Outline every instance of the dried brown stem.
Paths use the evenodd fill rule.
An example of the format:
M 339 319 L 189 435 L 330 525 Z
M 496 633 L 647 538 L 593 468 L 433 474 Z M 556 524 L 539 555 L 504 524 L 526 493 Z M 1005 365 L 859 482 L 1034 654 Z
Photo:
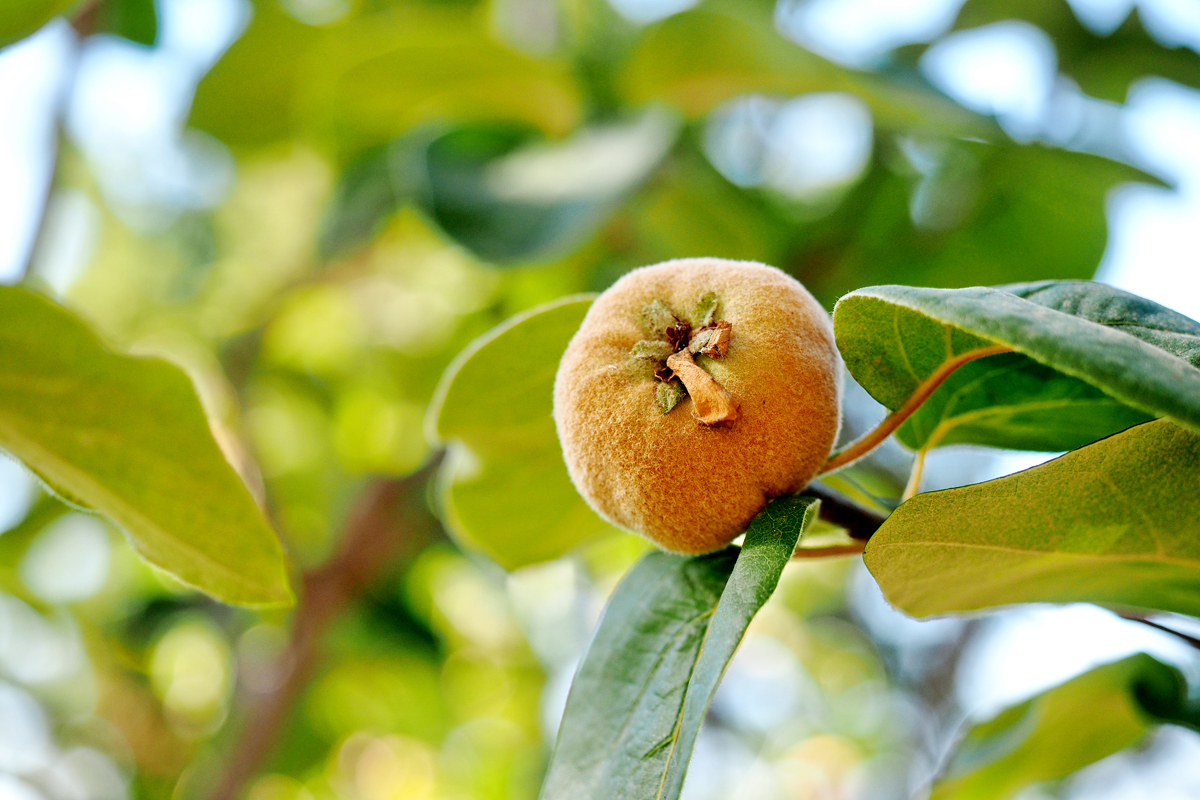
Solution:
M 278 744 L 295 702 L 310 680 L 321 658 L 321 641 L 328 626 L 387 569 L 413 557 L 440 534 L 440 528 L 423 504 L 423 488 L 442 457 L 438 455 L 416 474 L 402 479 L 380 479 L 367 486 L 350 512 L 338 550 L 324 565 L 303 575 L 299 602 L 295 611 L 289 644 L 276 663 L 281 674 L 287 674 L 276 690 L 258 697 L 246 715 L 224 775 L 210 798 L 214 800 L 238 800 L 244 793 L 246 785 L 262 768 Z
M 913 414 L 946 379 L 958 368 L 976 359 L 1012 351 L 1008 345 L 994 345 L 965 352 L 944 362 L 932 374 L 919 384 L 907 401 L 897 410 L 884 419 L 875 429 L 831 456 L 819 474 L 825 474 L 847 466 L 868 454 L 882 443 Z
M 726 390 L 718 384 L 709 373 L 695 363 L 690 352 L 686 348 L 668 357 L 666 364 L 681 380 L 693 402 L 692 416 L 702 424 L 710 426 L 730 424 L 738 419 L 739 411 L 736 403 Z

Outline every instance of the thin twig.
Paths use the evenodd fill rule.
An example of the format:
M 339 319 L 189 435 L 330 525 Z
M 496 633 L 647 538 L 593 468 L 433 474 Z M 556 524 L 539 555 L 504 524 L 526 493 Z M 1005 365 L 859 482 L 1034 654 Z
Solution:
M 866 542 L 858 539 L 855 543 L 844 545 L 836 545 L 810 548 L 798 547 L 794 550 L 792 558 L 797 559 L 823 558 L 836 556 L 861 554 L 864 550 Z
M 856 502 L 845 495 L 818 483 L 813 483 L 804 489 L 803 493 L 820 499 L 821 503 L 819 514 L 820 518 L 833 525 L 845 529 L 850 537 L 865 541 L 883 524 L 886 516 Z
M 294 614 L 290 642 L 276 663 L 280 673 L 286 675 L 277 689 L 259 698 L 247 714 L 225 772 L 215 791 L 210 796 L 211 800 L 236 800 L 244 794 L 246 784 L 260 771 L 278 744 L 294 705 L 311 678 L 321 658 L 321 640 L 329 625 L 386 570 L 401 560 L 412 558 L 439 535 L 440 528 L 423 504 L 423 489 L 442 458 L 440 453 L 415 474 L 402 479 L 379 479 L 366 487 L 349 514 L 338 550 L 324 565 L 303 575 L 301 596 Z
M 1118 616 L 1130 621 L 1137 622 L 1155 629 L 1172 635 L 1180 639 L 1185 642 L 1193 648 L 1200 649 L 1200 638 L 1193 637 L 1182 632 L 1155 622 L 1143 616 L 1130 612 L 1117 612 Z
M 1006 345 L 994 345 L 968 351 L 944 362 L 928 377 L 920 383 L 906 402 L 897 410 L 884 419 L 877 427 L 846 447 L 831 456 L 819 474 L 826 474 L 846 466 L 863 457 L 880 445 L 915 412 L 944 381 L 958 368 L 974 360 L 992 355 L 1011 352 L 1011 348 Z

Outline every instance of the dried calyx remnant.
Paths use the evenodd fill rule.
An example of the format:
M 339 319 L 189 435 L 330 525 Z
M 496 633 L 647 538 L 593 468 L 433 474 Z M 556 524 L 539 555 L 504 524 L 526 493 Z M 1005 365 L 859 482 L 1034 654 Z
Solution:
M 679 318 L 662 300 L 654 300 L 644 307 L 640 316 L 641 326 L 649 338 L 634 345 L 631 354 L 634 358 L 648 360 L 656 365 L 654 375 L 659 381 L 656 390 L 656 401 L 663 414 L 667 414 L 687 395 L 693 400 L 693 417 L 701 424 L 711 426 L 728 426 L 738 419 L 738 405 L 730 395 L 694 358 L 697 354 L 722 360 L 728 352 L 732 329 L 731 322 L 717 319 L 718 299 L 711 291 L 700 299 L 690 318 Z

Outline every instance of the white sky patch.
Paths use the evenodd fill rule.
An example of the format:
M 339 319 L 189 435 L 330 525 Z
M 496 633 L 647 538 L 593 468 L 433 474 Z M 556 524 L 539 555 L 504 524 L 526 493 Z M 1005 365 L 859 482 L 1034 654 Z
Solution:
M 1159 79 L 1148 79 L 1132 86 L 1123 121 L 1124 134 L 1142 167 L 1175 183 L 1175 190 L 1143 184 L 1129 184 L 1114 191 L 1109 200 L 1110 238 L 1097 279 L 1146 297 L 1196 319 L 1200 319 L 1200 147 L 1200 92 Z
M 1108 663 L 1138 652 L 1147 652 L 1167 662 L 1181 666 L 1192 665 L 1190 679 L 1195 681 L 1195 664 L 1191 648 L 1176 637 L 1141 624 L 1121 619 L 1109 611 L 1087 604 L 1063 606 L 1029 605 L 998 613 L 990 618 L 984 631 L 969 645 L 960 662 L 956 687 L 960 704 L 967 713 L 976 719 L 983 719 L 1101 664 Z
M 1029 139 L 1041 129 L 1057 76 L 1056 54 L 1050 38 L 1037 27 L 1022 21 L 1004 21 L 951 34 L 938 41 L 925 52 L 920 61 L 921 70 L 932 84 L 966 107 L 985 114 L 993 114 L 1015 139 Z
M 910 43 L 930 41 L 950 27 L 964 0 L 784 0 L 777 6 L 777 24 L 786 35 L 812 51 L 841 64 L 867 68 L 877 63 L 893 48 Z
M 695 6 L 700 0 L 609 0 L 611 6 L 624 17 L 632 22 L 639 24 L 647 24 L 673 15 Z
M 0 51 L 0 285 L 18 281 L 26 264 L 51 178 L 56 146 L 55 119 L 74 46 L 73 34 L 65 21 L 56 20 L 31 37 Z

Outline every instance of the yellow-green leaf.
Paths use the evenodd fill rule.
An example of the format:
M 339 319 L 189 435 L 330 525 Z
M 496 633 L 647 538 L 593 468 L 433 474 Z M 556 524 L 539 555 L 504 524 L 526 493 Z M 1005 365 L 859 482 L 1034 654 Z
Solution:
M 1088 602 L 1117 607 L 1139 607 L 1200 616 L 1200 435 L 1161 419 L 1132 428 L 1027 471 L 977 485 L 917 495 L 896 509 L 869 541 L 863 558 L 890 603 L 917 617 L 972 611 L 1022 602 Z
M 65 498 L 108 516 L 124 529 L 136 550 L 149 562 L 223 602 L 257 606 L 290 604 L 292 599 L 282 547 L 244 484 L 220 452 L 191 383 L 182 370 L 160 359 L 123 356 L 110 352 L 80 320 L 50 300 L 24 288 L 0 286 L 0 444 Z
M 449 445 L 450 452 L 439 478 L 444 515 L 451 532 L 469 545 L 482 550 L 508 570 L 557 557 L 585 541 L 613 529 L 588 507 L 570 482 L 551 415 L 553 383 L 559 360 L 593 300 L 589 297 L 568 297 L 515 316 L 471 344 L 447 371 L 430 410 L 431 437 Z

